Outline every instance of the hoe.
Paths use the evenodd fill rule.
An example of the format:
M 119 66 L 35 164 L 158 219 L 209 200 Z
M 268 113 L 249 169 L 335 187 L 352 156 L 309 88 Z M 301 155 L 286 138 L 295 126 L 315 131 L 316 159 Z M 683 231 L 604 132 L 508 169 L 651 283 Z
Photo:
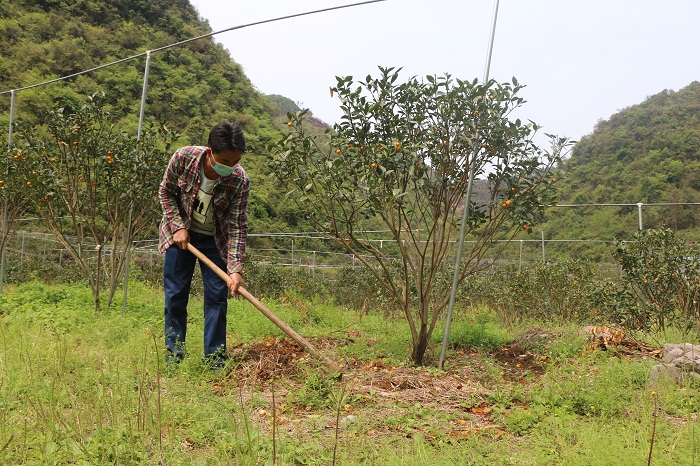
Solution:
M 325 363 L 330 372 L 336 376 L 339 381 L 343 374 L 340 366 L 317 350 L 309 341 L 304 338 L 271 311 L 243 287 L 238 287 L 238 293 L 248 301 L 285 333 L 295 341 L 304 347 L 313 355 Z M 215 272 L 218 276 L 227 282 L 230 282 L 230 277 L 222 270 L 195 247 L 192 244 L 188 244 L 188 250 L 198 258 L 202 262 Z

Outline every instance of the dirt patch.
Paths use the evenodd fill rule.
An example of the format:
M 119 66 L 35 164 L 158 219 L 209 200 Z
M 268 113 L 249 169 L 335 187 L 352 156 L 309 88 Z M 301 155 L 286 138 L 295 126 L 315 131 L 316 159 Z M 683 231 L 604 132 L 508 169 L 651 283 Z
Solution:
M 534 376 L 538 377 L 544 374 L 544 369 L 540 363 L 546 361 L 546 356 L 540 356 L 531 352 L 527 349 L 516 344 L 504 346 L 494 354 L 495 359 L 497 360 L 503 369 L 504 377 L 510 380 L 521 380 L 526 376 Z
M 312 364 L 318 362 L 313 360 L 313 356 L 307 352 L 305 348 L 292 340 L 275 338 L 263 341 L 237 345 L 229 348 L 229 357 L 233 363 L 227 375 L 234 378 L 240 382 L 248 383 L 269 381 L 272 377 L 287 377 L 296 375 L 300 369 L 299 362 L 310 361 Z M 347 345 L 350 341 L 345 339 L 317 338 L 309 340 L 318 350 L 324 352 L 338 347 Z

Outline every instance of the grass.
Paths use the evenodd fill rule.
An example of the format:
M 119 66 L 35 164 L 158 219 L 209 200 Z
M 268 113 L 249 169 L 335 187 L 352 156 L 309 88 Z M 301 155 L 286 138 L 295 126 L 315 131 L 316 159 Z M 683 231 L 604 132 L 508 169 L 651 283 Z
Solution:
M 139 284 L 130 284 L 131 297 L 125 314 L 118 299 L 113 308 L 95 314 L 87 286 L 30 284 L 6 287 L 0 299 L 0 464 L 79 464 L 258 465 L 262 464 L 475 465 L 599 465 L 646 464 L 651 450 L 651 464 L 695 465 L 700 460 L 697 414 L 700 404 L 700 389 L 691 382 L 679 386 L 669 382 L 650 389 L 646 377 L 655 360 L 591 349 L 574 325 L 532 322 L 520 328 L 505 329 L 486 309 L 471 310 L 469 315 L 457 315 L 453 324 L 446 370 L 413 367 L 409 361 L 409 332 L 404 322 L 375 313 L 339 309 L 320 301 L 307 302 L 296 296 L 265 304 L 306 338 L 335 345 L 318 346 L 331 357 L 348 363 L 342 382 L 332 381 L 309 356 L 289 362 L 292 372 L 271 370 L 267 378 L 251 377 L 264 366 L 262 361 L 237 361 L 229 372 L 210 372 L 201 362 L 202 330 L 201 299 L 192 299 L 188 337 L 190 355 L 175 371 L 167 371 L 163 363 L 161 291 Z M 229 345 L 256 347 L 273 340 L 280 348 L 285 335 L 246 302 L 232 299 L 229 308 Z M 517 368 L 498 353 L 516 342 L 529 328 L 545 329 L 551 337 L 520 344 L 533 356 L 531 368 Z M 440 347 L 441 329 L 432 341 L 433 360 Z

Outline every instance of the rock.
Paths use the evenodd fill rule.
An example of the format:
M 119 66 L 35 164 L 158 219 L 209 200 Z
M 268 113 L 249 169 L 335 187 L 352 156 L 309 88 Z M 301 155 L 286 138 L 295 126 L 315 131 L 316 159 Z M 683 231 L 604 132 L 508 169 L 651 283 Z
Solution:
M 666 378 L 671 380 L 676 383 L 682 383 L 689 377 L 700 379 L 700 345 L 693 345 L 689 343 L 681 344 L 665 344 L 663 349 L 662 360 L 663 364 L 656 365 L 651 368 L 648 380 L 649 384 L 655 384 Z
M 660 382 L 667 380 L 669 380 L 675 383 L 682 383 L 684 379 L 682 369 L 671 364 L 659 364 L 652 367 L 649 374 L 648 381 L 649 385 L 656 385 Z

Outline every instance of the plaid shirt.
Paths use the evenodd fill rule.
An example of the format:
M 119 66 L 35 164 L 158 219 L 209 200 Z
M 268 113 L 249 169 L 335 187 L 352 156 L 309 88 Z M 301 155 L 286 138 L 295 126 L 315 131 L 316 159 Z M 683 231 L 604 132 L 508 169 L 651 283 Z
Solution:
M 173 235 L 177 230 L 190 228 L 194 203 L 201 183 L 202 160 L 207 147 L 189 146 L 178 149 L 171 158 L 159 188 L 159 198 L 164 213 L 160 224 L 159 243 L 159 252 L 164 253 L 173 243 Z M 212 195 L 214 236 L 216 245 L 227 266 L 227 273 L 242 272 L 247 234 L 247 203 L 249 192 L 249 178 L 241 166 L 237 165 L 232 175 L 219 178 Z

